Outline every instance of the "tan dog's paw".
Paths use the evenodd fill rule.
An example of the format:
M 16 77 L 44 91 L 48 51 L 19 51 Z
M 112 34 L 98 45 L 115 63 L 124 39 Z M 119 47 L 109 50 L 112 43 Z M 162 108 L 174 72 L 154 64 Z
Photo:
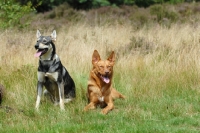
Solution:
M 86 106 L 85 105 L 84 111 L 86 111 L 91 110 L 97 108 L 92 104 L 91 103 L 89 104 Z
M 121 95 L 120 98 L 124 99 L 127 98 L 123 95 Z
M 84 112 L 88 111 L 88 110 L 85 106 L 84 111 Z
M 104 109 L 100 112 L 105 115 L 108 113 L 108 110 L 106 109 Z
M 89 106 L 88 105 L 84 107 L 84 110 L 85 112 L 89 110 Z

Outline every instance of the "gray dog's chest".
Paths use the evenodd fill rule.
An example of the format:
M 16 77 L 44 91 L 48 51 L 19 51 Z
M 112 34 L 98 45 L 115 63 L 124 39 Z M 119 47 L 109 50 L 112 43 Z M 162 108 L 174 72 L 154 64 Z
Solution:
M 51 70 L 52 67 L 53 69 L 53 65 L 55 62 L 55 60 L 50 60 L 46 61 L 40 61 L 39 68 L 38 67 L 39 70 L 37 71 L 41 71 L 47 73 L 45 72 L 50 72 Z
M 59 62 L 61 61 L 54 59 L 56 60 L 40 60 L 38 70 L 38 79 L 39 81 L 44 83 L 48 81 L 48 82 L 52 82 L 53 83 L 57 82 L 58 78 L 59 71 L 61 67 L 61 64 Z

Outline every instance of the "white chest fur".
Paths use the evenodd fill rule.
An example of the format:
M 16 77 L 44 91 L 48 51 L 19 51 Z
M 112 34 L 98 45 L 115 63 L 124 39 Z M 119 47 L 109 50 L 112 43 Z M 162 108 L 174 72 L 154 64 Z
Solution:
M 55 81 L 57 81 L 58 77 L 58 72 L 50 73 L 46 72 L 48 73 L 41 72 L 38 72 L 38 81 L 41 82 L 45 82 L 45 77 L 47 77 L 52 80 Z
M 104 97 L 102 96 L 103 97 L 98 97 L 98 99 L 101 103 L 102 102 L 104 101 Z

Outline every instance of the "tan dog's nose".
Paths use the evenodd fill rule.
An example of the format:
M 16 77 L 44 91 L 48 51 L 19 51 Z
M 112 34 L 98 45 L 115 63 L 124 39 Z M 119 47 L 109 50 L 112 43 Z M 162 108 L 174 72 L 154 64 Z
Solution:
M 106 71 L 105 74 L 108 75 L 109 73 L 109 71 Z

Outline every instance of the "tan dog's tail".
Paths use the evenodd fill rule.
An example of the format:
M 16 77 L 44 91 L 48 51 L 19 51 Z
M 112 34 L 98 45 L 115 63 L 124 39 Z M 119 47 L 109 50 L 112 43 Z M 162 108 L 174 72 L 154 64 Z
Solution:
M 113 99 L 120 98 L 125 99 L 125 96 L 124 96 L 116 90 L 117 89 L 112 88 L 111 95 Z

